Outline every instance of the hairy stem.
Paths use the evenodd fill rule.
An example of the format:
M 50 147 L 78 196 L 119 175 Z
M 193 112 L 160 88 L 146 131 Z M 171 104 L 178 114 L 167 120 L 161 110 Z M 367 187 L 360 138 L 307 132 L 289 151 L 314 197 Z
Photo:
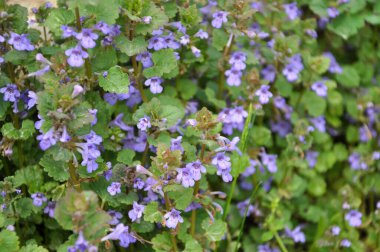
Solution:
M 80 184 L 80 182 L 78 181 L 75 167 L 72 161 L 68 163 L 69 167 L 69 171 L 71 182 L 71 183 L 73 186 L 77 191 L 81 191 Z
M 282 252 L 288 252 L 288 251 L 285 246 L 281 238 L 278 234 L 276 230 L 274 233 L 274 235 L 276 240 L 278 244 L 279 245 Z

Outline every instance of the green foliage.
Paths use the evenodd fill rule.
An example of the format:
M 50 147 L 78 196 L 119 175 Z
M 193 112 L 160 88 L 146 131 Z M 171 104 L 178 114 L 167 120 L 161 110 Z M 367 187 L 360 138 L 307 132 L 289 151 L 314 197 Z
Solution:
M 124 73 L 121 67 L 117 66 L 113 66 L 107 71 L 107 75 L 106 77 L 102 76 L 99 78 L 99 85 L 106 91 L 114 93 L 128 93 L 130 81 L 129 80 L 128 74 Z

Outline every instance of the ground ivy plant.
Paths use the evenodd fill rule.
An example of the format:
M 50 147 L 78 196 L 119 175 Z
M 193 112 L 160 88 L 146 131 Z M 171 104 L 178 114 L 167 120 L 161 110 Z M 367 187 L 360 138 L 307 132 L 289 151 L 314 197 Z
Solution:
M 380 84 L 380 51 L 379 46 L 380 2 L 375 0 L 189 0 L 167 1 L 135 0 L 62 0 L 29 10 L 23 6 L 0 0 L 0 193 L 0 251 L 10 252 L 79 251 L 256 251 L 260 252 L 315 251 L 380 251 Z

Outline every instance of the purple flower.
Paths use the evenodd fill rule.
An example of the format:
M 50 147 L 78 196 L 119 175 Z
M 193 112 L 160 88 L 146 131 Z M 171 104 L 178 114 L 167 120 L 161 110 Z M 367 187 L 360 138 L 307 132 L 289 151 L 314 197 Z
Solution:
M 39 207 L 42 206 L 43 203 L 47 201 L 47 199 L 44 195 L 43 193 L 35 193 L 31 195 L 32 200 L 33 198 L 33 203 L 34 205 Z
M 145 16 L 141 18 L 141 21 L 145 24 L 150 24 L 152 19 L 152 17 L 150 16 Z
M 54 218 L 55 209 L 56 205 L 56 202 L 48 202 L 48 203 L 44 210 L 44 213 L 49 215 L 50 218 Z
M 71 96 L 73 98 L 74 98 L 83 93 L 84 92 L 84 88 L 80 85 L 78 84 L 74 86 L 73 89 Z
M 180 43 L 183 45 L 187 45 L 190 41 L 190 37 L 186 34 L 185 35 L 180 37 Z
M 343 70 L 342 69 L 338 63 L 337 62 L 334 56 L 331 52 L 326 52 L 322 54 L 324 55 L 322 56 L 324 56 L 330 59 L 330 62 L 328 71 L 331 73 L 338 73 L 338 74 L 342 73 Z
M 277 248 L 271 248 L 269 244 L 262 244 L 264 245 L 259 245 L 258 248 L 258 252 L 279 252 L 281 251 Z
M 111 233 L 101 239 L 101 241 L 112 240 L 119 240 L 120 242 L 120 246 L 127 248 L 130 245 L 128 244 L 134 243 L 136 242 L 136 238 L 130 233 L 129 234 L 129 230 L 128 226 L 124 226 L 124 224 L 120 223 L 114 229 L 110 229 L 113 231 Z
M 227 168 L 229 169 L 223 169 L 225 170 L 219 169 L 217 171 L 217 175 L 222 177 L 222 180 L 227 183 L 232 181 L 233 179 L 231 173 L 230 175 L 231 169 L 232 168 Z
M 317 159 L 319 155 L 319 152 L 315 151 L 312 151 L 310 150 L 306 152 L 306 159 L 308 163 L 310 168 L 314 168 L 317 162 Z
M 3 93 L 4 95 L 3 100 L 5 101 L 16 102 L 20 96 L 20 93 L 17 86 L 14 84 L 7 84 L 6 86 L 1 88 L 0 91 L 0 93 Z
M 226 156 L 225 153 L 219 152 L 221 153 L 217 153 L 215 157 L 212 160 L 212 164 L 216 166 L 218 167 L 216 168 L 223 170 L 231 168 L 230 157 Z
M 111 31 L 111 27 L 109 25 L 102 21 L 100 21 L 93 27 L 96 29 L 102 32 L 102 33 L 106 35 L 110 33 Z
M 345 216 L 345 220 L 349 223 L 349 225 L 353 227 L 357 227 L 361 225 L 362 223 L 362 213 L 358 211 L 354 210 L 350 210 Z
M 84 63 L 84 59 L 89 57 L 87 56 L 89 56 L 87 52 L 83 50 L 82 49 L 80 45 L 75 46 L 77 47 L 71 48 L 65 51 L 65 55 L 69 57 L 67 60 L 68 64 L 73 67 L 81 67 Z
M 144 83 L 145 85 L 150 87 L 150 91 L 154 94 L 161 93 L 163 89 L 161 85 L 160 84 L 164 81 L 159 77 L 153 77 L 149 79 L 147 79 Z
M 293 82 L 297 80 L 299 74 L 303 69 L 302 59 L 300 54 L 297 54 L 288 59 L 288 63 L 285 67 L 282 72 L 289 82 Z
M 148 68 L 154 65 L 153 64 L 151 57 L 151 53 L 147 52 L 142 52 L 144 53 L 141 53 L 136 56 L 136 60 L 140 62 L 142 63 L 140 64 L 142 64 L 144 68 Z
M 191 46 L 191 50 L 195 57 L 197 57 L 197 58 L 201 56 L 201 51 L 197 48 L 195 46 Z
M 238 70 L 244 70 L 246 67 L 245 60 L 246 62 L 246 54 L 242 52 L 234 52 L 231 56 L 229 60 L 229 64 L 235 69 Z
M 256 160 L 252 160 L 251 158 L 250 163 L 250 164 L 241 175 L 244 177 L 248 177 L 252 175 L 256 172 L 256 167 L 260 165 L 260 163 Z
M 73 36 L 75 36 L 77 34 L 75 29 L 71 27 L 64 25 L 63 26 L 62 24 L 61 29 L 63 32 L 62 36 L 63 38 L 67 38 Z
M 170 146 L 171 151 L 179 150 L 179 151 L 183 152 L 184 150 L 181 144 L 182 142 L 182 136 L 178 136 L 177 138 L 173 139 L 171 139 L 171 148 Z
M 334 226 L 331 228 L 331 232 L 334 236 L 338 236 L 341 230 L 339 226 Z
M 270 173 L 275 173 L 277 170 L 277 166 L 276 162 L 277 158 L 277 155 L 262 153 L 261 155 L 262 163 L 267 166 L 267 168 Z
M 88 109 L 89 114 L 93 116 L 94 119 L 93 120 L 91 123 L 91 127 L 92 126 L 96 125 L 97 121 L 97 114 L 98 110 L 96 109 Z
M 179 32 L 183 33 L 184 35 L 186 32 L 186 27 L 179 21 L 177 22 L 173 22 L 169 23 L 170 26 L 174 28 Z
M 305 243 L 306 240 L 305 235 L 301 230 L 301 228 L 302 227 L 298 226 L 293 230 L 288 229 L 290 228 L 286 228 L 285 231 L 287 235 L 288 236 L 296 243 Z
M 98 35 L 92 31 L 93 30 L 87 28 L 83 28 L 81 32 L 76 34 L 75 36 L 80 42 L 84 49 L 85 48 L 93 48 L 97 45 L 96 44 L 95 40 L 98 39 Z
M 110 195 L 115 196 L 117 194 L 121 193 L 121 183 L 117 182 L 112 182 L 110 186 L 107 187 L 107 191 L 108 191 Z
M 195 181 L 199 181 L 201 178 L 201 173 L 206 173 L 206 169 L 202 164 L 200 160 L 197 160 L 197 161 L 190 163 L 186 165 L 186 168 L 190 169 L 190 170 L 192 177 Z
M 227 84 L 230 86 L 240 86 L 241 82 L 242 72 L 240 70 L 233 68 L 230 69 L 225 71 L 225 75 L 228 77 L 227 80 Z
M 343 239 L 340 244 L 341 247 L 351 247 L 351 242 L 347 239 Z
M 184 220 L 183 219 L 180 215 L 180 211 L 177 210 L 173 208 L 172 210 L 164 215 L 165 221 L 166 228 L 167 227 L 172 229 L 176 228 L 177 224 L 179 223 L 183 223 Z
M 312 29 L 308 29 L 304 31 L 306 32 L 305 33 L 311 37 L 315 39 L 319 36 L 318 35 L 316 31 Z
M 155 37 L 152 37 L 149 41 L 148 49 L 154 49 L 156 51 L 160 50 L 166 47 L 166 46 L 164 38 L 157 36 L 153 36 Z
M 297 6 L 297 4 L 298 3 L 294 2 L 289 4 L 284 4 L 283 7 L 285 11 L 285 12 L 290 20 L 294 20 L 295 19 L 300 15 L 300 11 Z
M 138 189 L 140 190 L 144 188 L 145 184 L 144 180 L 143 180 L 140 178 L 135 178 L 133 185 L 133 188 Z
M 68 252 L 76 252 L 78 251 L 83 252 L 87 251 L 90 247 L 90 244 L 86 241 L 82 232 L 83 231 L 80 231 L 76 243 L 75 241 L 75 245 L 71 247 L 68 247 Z
M 170 34 L 164 37 L 163 37 L 165 45 L 165 48 L 170 48 L 175 50 L 180 48 L 181 46 L 181 44 L 175 40 L 175 38 L 171 32 Z
M 326 97 L 327 95 L 328 88 L 326 86 L 323 81 L 318 81 L 314 83 L 311 88 L 317 95 L 322 97 Z
M 264 79 L 270 82 L 274 82 L 274 81 L 276 77 L 276 70 L 274 66 L 272 65 L 268 65 L 268 66 L 262 69 L 261 73 Z
M 265 104 L 269 102 L 269 99 L 274 95 L 269 91 L 270 87 L 271 86 L 266 85 L 262 85 L 259 90 L 258 89 L 255 93 L 255 95 L 259 97 L 259 101 L 261 104 Z
M 321 132 L 326 132 L 326 122 L 324 116 L 318 116 L 320 117 L 311 118 L 310 121 L 317 130 Z
M 150 118 L 147 116 L 142 117 L 144 118 L 140 118 L 138 124 L 137 123 L 137 128 L 141 130 L 142 131 L 147 131 L 147 129 L 151 127 Z
M 206 32 L 201 29 L 199 29 L 199 30 L 194 36 L 199 38 L 202 39 L 208 39 L 209 36 L 207 32 Z
M 224 11 L 219 11 L 213 14 L 213 18 L 212 23 L 211 23 L 213 27 L 218 29 L 222 27 L 223 23 L 226 23 L 228 21 L 227 17 L 229 13 Z
M 31 43 L 27 36 L 27 34 L 22 34 L 20 35 L 13 32 L 10 32 L 11 36 L 8 41 L 8 42 L 11 46 L 12 44 L 14 48 L 15 49 L 19 51 L 32 51 L 34 50 L 34 46 Z
M 108 223 L 111 225 L 116 225 L 120 223 L 120 219 L 124 216 L 121 213 L 113 210 L 111 210 L 107 212 L 112 218 Z
M 44 151 L 56 144 L 59 138 L 59 136 L 55 130 L 53 129 L 55 128 L 52 128 L 47 132 L 37 136 L 37 140 L 41 141 L 40 142 L 39 145 L 42 150 Z
M 140 205 L 135 200 L 133 203 L 133 209 L 128 212 L 128 215 L 130 219 L 134 222 L 142 217 L 145 207 L 144 205 Z
M 240 201 L 237 205 L 237 207 L 241 216 L 244 217 L 245 215 L 246 210 L 248 207 L 247 215 L 246 215 L 247 217 L 254 213 L 255 212 L 255 208 L 252 204 L 248 205 L 249 203 L 249 199 L 246 200 L 241 202 Z
M 177 168 L 177 174 L 176 179 L 177 183 L 181 183 L 186 188 L 194 186 L 195 182 L 193 177 L 192 174 L 192 170 L 186 167 L 187 168 Z
M 333 19 L 339 15 L 339 10 L 333 7 L 329 7 L 328 9 L 327 7 L 327 13 L 329 17 Z

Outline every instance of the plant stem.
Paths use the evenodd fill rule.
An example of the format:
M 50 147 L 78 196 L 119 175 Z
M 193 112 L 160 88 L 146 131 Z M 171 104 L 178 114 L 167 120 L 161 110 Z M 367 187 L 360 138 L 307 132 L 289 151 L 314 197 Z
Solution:
M 288 251 L 283 243 L 283 242 L 281 238 L 278 234 L 276 230 L 274 233 L 274 235 L 276 240 L 281 249 L 282 252 L 288 252 Z
M 170 211 L 172 207 L 169 197 L 168 197 L 166 192 L 165 191 L 164 196 L 165 204 L 167 212 L 168 211 Z M 175 235 L 171 233 L 170 232 L 171 238 L 171 239 L 173 247 L 173 251 L 176 252 L 178 251 L 177 241 Z
M 232 33 L 224 49 L 223 56 L 222 61 L 223 59 L 223 65 L 220 70 L 220 76 L 218 84 L 218 90 L 217 97 L 218 99 L 222 99 L 223 98 L 224 86 L 225 79 L 224 72 L 224 61 L 227 56 L 230 52 L 234 39 L 234 37 Z
M 237 252 L 240 240 L 243 233 L 243 231 L 242 233 L 244 227 L 248 212 L 249 208 L 249 207 L 252 203 L 252 202 L 256 195 L 256 193 L 258 190 L 261 184 L 261 182 L 257 184 L 251 196 L 248 204 L 245 210 L 244 216 L 241 224 L 239 233 L 235 248 L 235 252 Z
M 196 222 L 196 209 L 194 209 L 192 210 L 191 219 L 191 227 L 190 232 L 193 238 L 195 236 Z M 196 181 L 193 194 L 194 197 L 198 194 L 199 190 L 199 181 Z M 202 144 L 200 157 L 200 161 L 203 162 L 205 149 L 205 144 Z
M 140 70 L 142 69 L 139 69 L 136 59 L 136 56 L 132 56 L 131 58 L 135 80 L 137 87 L 141 95 L 143 102 L 147 102 L 148 101 L 146 95 L 145 95 L 143 86 L 139 79 L 140 77 Z M 132 21 L 128 21 L 129 25 L 126 25 L 126 31 L 128 36 L 131 41 L 133 40 L 134 34 L 133 23 Z
M 76 170 L 74 165 L 72 161 L 70 161 L 68 165 L 69 165 L 69 175 L 70 173 L 71 182 L 73 186 L 77 191 L 81 191 L 80 184 L 77 178 Z
M 251 103 L 249 106 L 248 118 L 247 116 L 241 139 L 241 152 L 244 153 L 246 149 L 246 144 L 248 136 L 248 131 L 252 120 L 252 124 L 253 124 L 256 117 L 256 113 L 253 112 L 253 107 Z M 235 175 L 229 192 L 226 204 L 223 215 L 222 220 L 225 221 L 228 214 L 232 198 L 237 182 L 238 176 L 240 175 Z M 239 160 L 239 164 L 240 166 L 241 157 Z

